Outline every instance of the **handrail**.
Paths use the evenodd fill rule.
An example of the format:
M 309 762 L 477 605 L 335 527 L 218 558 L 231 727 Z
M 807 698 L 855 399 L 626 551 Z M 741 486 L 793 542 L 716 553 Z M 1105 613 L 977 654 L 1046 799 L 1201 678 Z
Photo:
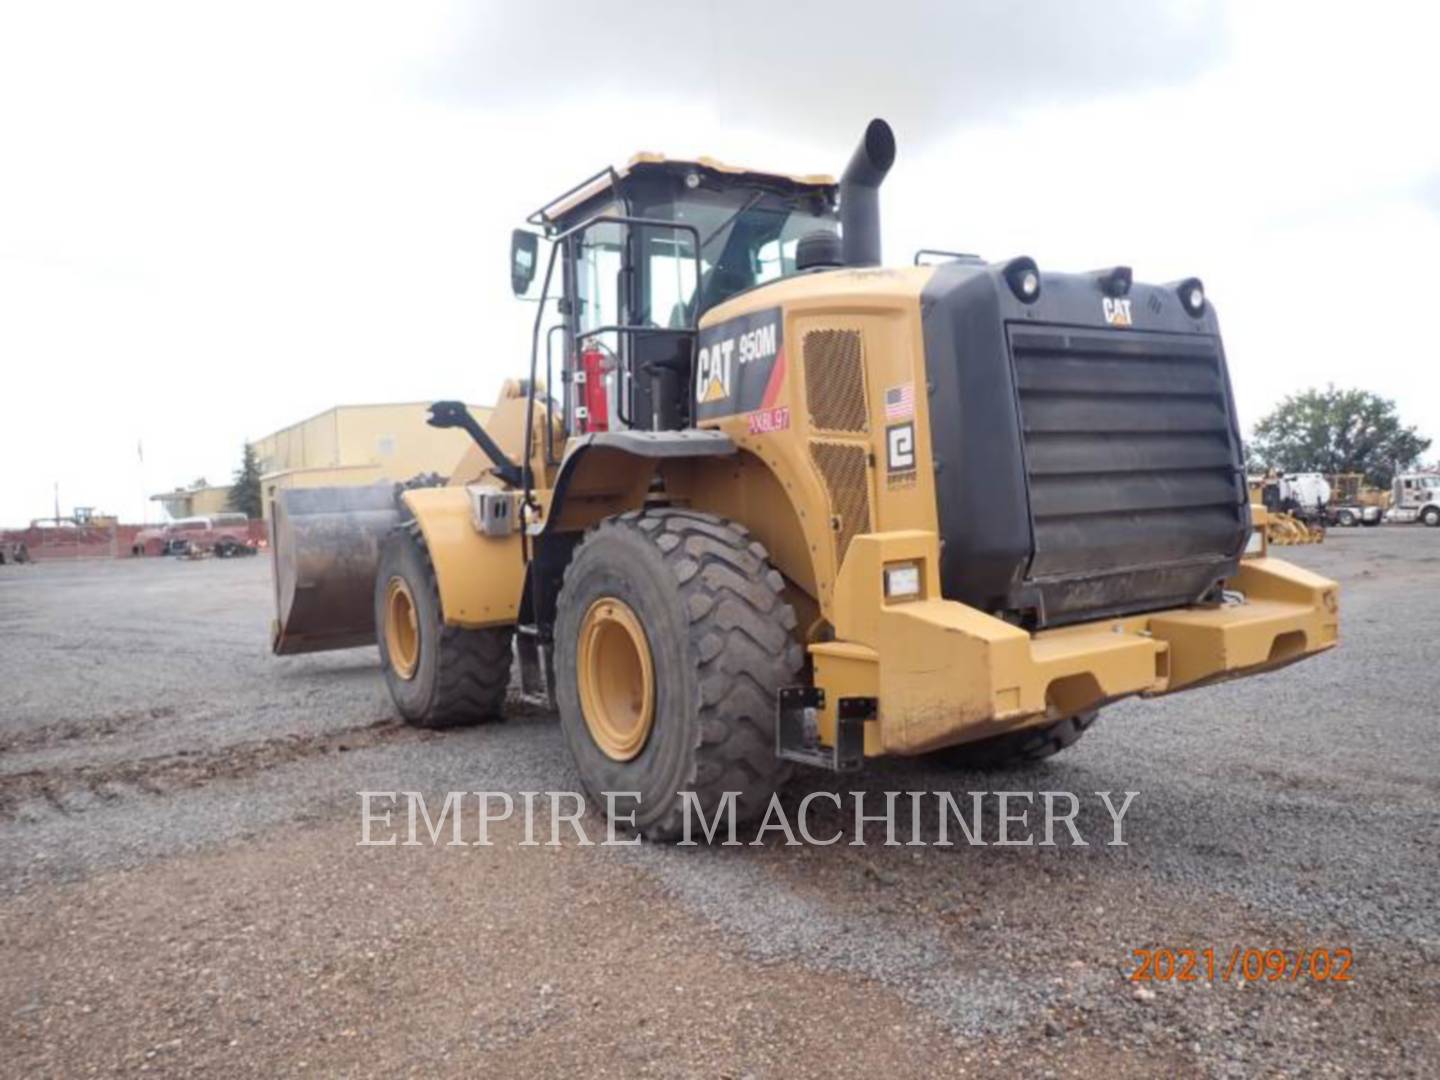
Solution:
M 556 220 L 546 212 L 558 204 L 562 203 L 604 178 L 608 177 L 612 190 L 618 190 L 619 175 L 612 166 L 607 166 L 581 181 L 554 198 L 526 217 L 527 224 L 544 227 L 548 236 Z
M 702 274 L 699 228 L 694 224 L 619 214 L 602 213 L 591 217 L 549 238 L 552 244 L 532 332 L 532 344 L 524 448 L 525 457 L 521 473 L 523 484 L 522 506 L 530 506 L 534 485 L 532 462 L 534 419 L 540 339 L 546 301 L 548 297 L 558 253 L 563 243 L 593 227 L 604 224 L 614 224 L 635 228 L 655 228 L 687 233 L 692 237 L 696 288 L 698 295 Z M 694 324 L 680 329 L 618 324 L 575 332 L 571 356 L 578 356 L 580 342 L 599 333 L 613 333 L 620 337 L 648 334 L 688 335 L 695 332 Z M 603 171 L 560 197 L 565 198 L 604 175 Z M 567 383 L 563 414 L 568 426 L 569 408 Z M 549 340 L 547 336 L 547 393 L 550 370 Z
M 634 226 L 666 228 L 688 232 L 693 236 L 696 242 L 695 258 L 698 266 L 699 260 L 699 231 L 697 226 L 688 223 L 618 214 L 597 214 L 555 236 L 554 241 L 559 241 L 597 225 L 610 223 Z
M 553 373 L 553 341 L 556 330 L 562 332 L 566 329 L 563 323 L 555 323 L 546 332 L 546 371 L 545 386 L 547 398 L 553 409 L 554 393 L 552 381 Z M 554 423 L 547 422 L 545 427 L 546 435 L 546 465 L 558 464 L 558 460 L 555 456 L 554 435 Z M 562 377 L 561 399 L 562 407 L 562 423 L 567 432 L 569 427 L 569 410 L 568 381 Z
M 532 335 L 532 345 L 526 415 L 526 426 L 524 440 L 524 460 L 521 467 L 522 489 L 522 536 L 525 531 L 523 517 L 530 504 L 533 488 L 533 469 L 532 464 L 533 432 L 539 341 L 545 306 L 559 249 L 558 243 L 552 245 L 541 293 L 541 301 L 537 306 Z

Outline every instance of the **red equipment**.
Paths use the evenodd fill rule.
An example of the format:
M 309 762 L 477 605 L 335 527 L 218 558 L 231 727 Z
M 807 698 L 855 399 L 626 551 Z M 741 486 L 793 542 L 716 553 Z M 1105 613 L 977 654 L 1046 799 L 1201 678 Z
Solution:
M 581 352 L 580 369 L 584 376 L 582 400 L 586 413 L 581 422 L 582 432 L 604 432 L 609 430 L 609 418 L 608 397 L 605 378 L 609 365 L 605 356 L 600 350 L 591 348 Z

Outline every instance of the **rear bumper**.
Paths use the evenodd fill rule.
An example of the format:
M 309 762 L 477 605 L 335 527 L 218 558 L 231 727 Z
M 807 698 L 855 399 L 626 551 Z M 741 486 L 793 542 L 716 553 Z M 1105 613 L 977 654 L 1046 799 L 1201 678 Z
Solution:
M 968 606 L 939 598 L 936 539 L 930 532 L 896 532 L 854 538 L 835 593 L 837 641 L 811 645 L 816 685 L 825 691 L 826 708 L 820 720 L 821 740 L 832 740 L 841 697 L 874 698 L 877 718 L 865 725 L 866 756 L 925 752 L 1091 709 L 1130 695 L 1155 696 L 1283 666 L 1333 647 L 1338 638 L 1338 589 L 1334 582 L 1274 558 L 1246 559 L 1228 585 L 1245 600 L 1216 608 L 1183 608 L 1081 624 L 1033 635 Z M 924 591 L 920 599 L 885 602 L 881 571 L 894 563 L 920 563 Z

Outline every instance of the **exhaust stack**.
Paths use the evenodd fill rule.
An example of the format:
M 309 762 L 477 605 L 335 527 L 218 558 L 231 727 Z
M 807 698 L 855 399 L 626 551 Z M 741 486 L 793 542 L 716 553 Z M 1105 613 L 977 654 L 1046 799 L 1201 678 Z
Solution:
M 881 245 L 878 194 L 879 188 L 894 161 L 896 150 L 894 134 L 886 120 L 876 118 L 870 122 L 839 182 L 840 216 L 842 231 L 842 248 L 844 264 L 851 267 L 879 266 L 881 262 Z

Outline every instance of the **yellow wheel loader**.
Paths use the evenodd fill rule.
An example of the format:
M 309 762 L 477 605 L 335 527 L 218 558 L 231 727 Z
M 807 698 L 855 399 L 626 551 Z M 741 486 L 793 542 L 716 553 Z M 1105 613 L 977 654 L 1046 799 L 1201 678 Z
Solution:
M 1325 538 L 1325 525 L 1318 523 L 1310 523 L 1282 511 L 1271 511 L 1268 515 L 1267 539 L 1269 543 L 1278 546 L 1305 545 L 1323 543 Z
M 739 815 L 758 815 L 794 763 L 843 772 L 881 755 L 932 755 L 957 766 L 1029 763 L 1074 742 L 1106 704 L 1131 695 L 1155 696 L 1286 665 L 1337 643 L 1337 585 L 1267 555 L 1265 533 L 1254 528 L 1217 316 L 1197 279 L 1148 286 L 1122 266 L 1083 274 L 1043 271 L 1033 259 L 918 252 L 912 266 L 881 267 L 878 192 L 896 152 L 890 127 L 872 121 L 840 181 L 644 155 L 589 178 L 536 212 L 511 243 L 515 292 L 531 292 L 548 242 L 527 378 L 508 384 L 485 428 L 458 402 L 436 403 L 431 423 L 467 430 L 475 443 L 444 486 L 284 492 L 273 507 L 277 653 L 376 643 L 396 708 L 409 723 L 439 727 L 500 714 L 518 660 L 519 692 L 549 697 L 588 792 L 639 792 L 636 826 L 651 837 L 675 836 L 687 802 L 710 818 L 730 800 Z
M 1264 476 L 1248 479 L 1248 487 L 1252 504 L 1260 504 L 1266 509 L 1265 520 L 1266 541 L 1269 545 L 1282 546 L 1305 545 L 1323 543 L 1326 535 L 1326 509 L 1324 505 L 1302 507 L 1298 501 L 1282 494 L 1281 477 L 1272 471 Z

